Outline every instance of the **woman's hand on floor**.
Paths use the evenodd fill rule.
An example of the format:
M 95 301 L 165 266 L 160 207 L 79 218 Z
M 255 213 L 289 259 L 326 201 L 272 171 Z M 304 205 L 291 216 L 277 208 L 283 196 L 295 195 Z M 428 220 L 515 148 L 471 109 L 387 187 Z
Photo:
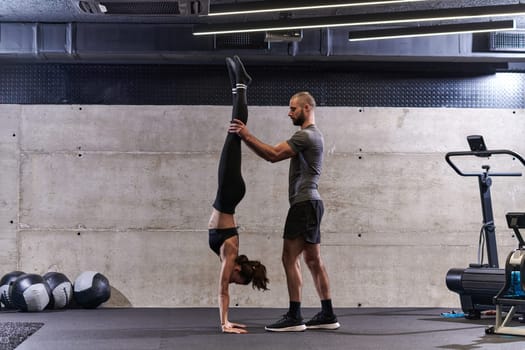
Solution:
M 247 327 L 246 326 L 242 324 L 232 323 L 233 322 L 228 322 L 223 325 L 222 326 L 222 332 L 225 333 L 244 334 L 249 332 L 245 329 Z

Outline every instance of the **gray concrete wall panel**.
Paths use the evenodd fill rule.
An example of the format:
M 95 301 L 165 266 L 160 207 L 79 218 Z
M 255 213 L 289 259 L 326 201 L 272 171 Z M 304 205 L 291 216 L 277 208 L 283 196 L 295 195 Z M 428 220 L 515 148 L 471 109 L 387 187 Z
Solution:
M 5 234 L 15 248 L 3 259 L 27 271 L 43 273 L 49 270 L 60 270 L 72 278 L 84 270 L 98 270 L 106 275 L 114 286 L 132 306 L 216 306 L 218 259 L 207 247 L 207 223 L 216 189 L 218 159 L 230 117 L 230 108 L 221 106 L 19 106 L 1 105 L 0 113 L 13 130 L 20 123 L 19 136 L 3 135 L 0 144 L 2 150 L 0 160 L 7 170 L 1 178 L 3 186 L 10 188 L 0 214 L 16 212 L 20 219 L 15 225 L 0 223 L 0 234 Z M 445 287 L 445 273 L 452 267 L 464 267 L 477 260 L 477 243 L 482 220 L 477 178 L 461 178 L 445 163 L 444 154 L 449 151 L 468 150 L 466 135 L 483 134 L 490 149 L 508 148 L 524 155 L 522 136 L 523 110 L 327 107 L 318 107 L 317 122 L 326 137 L 325 164 L 320 186 L 326 209 L 323 225 L 322 251 L 331 279 L 335 306 L 458 306 L 459 298 Z M 282 230 L 288 205 L 287 198 L 288 162 L 271 164 L 260 159 L 245 147 L 243 154 L 243 174 L 248 190 L 236 213 L 241 241 L 240 252 L 266 263 L 271 281 L 270 292 L 260 293 L 248 287 L 232 286 L 232 305 L 247 306 L 286 307 L 288 301 L 284 273 L 280 262 Z M 505 212 L 525 210 L 525 177 L 498 178 L 492 186 L 494 214 L 496 221 L 500 266 L 516 243 L 504 220 Z M 288 138 L 295 130 L 287 116 L 287 107 L 251 106 L 248 126 L 264 142 L 275 144 Z M 318 299 L 309 275 L 305 269 L 304 305 L 318 306 Z
M 0 123 L 2 131 L 0 135 L 0 169 L 2 169 L 0 176 L 0 244 L 2 248 L 0 251 L 0 265 L 4 269 L 9 270 L 13 270 L 17 268 L 17 236 L 19 193 L 19 149 L 18 145 L 19 139 L 19 135 L 20 107 L 12 105 L 2 108 L 0 115 Z

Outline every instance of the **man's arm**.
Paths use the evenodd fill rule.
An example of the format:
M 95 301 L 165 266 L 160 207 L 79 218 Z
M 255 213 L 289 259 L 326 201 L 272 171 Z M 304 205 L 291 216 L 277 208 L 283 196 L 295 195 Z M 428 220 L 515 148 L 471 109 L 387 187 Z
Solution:
M 230 125 L 229 132 L 237 133 L 246 144 L 249 147 L 259 156 L 264 159 L 273 163 L 290 158 L 296 155 L 296 153 L 286 141 L 281 142 L 274 146 L 269 145 L 259 140 L 249 131 L 244 123 L 238 119 L 234 119 Z

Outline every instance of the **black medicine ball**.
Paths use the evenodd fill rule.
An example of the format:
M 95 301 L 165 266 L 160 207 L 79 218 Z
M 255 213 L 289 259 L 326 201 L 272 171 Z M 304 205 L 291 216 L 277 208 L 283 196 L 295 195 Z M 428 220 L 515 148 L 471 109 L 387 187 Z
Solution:
M 93 271 L 84 271 L 75 280 L 73 290 L 75 301 L 82 307 L 90 309 L 96 308 L 101 304 L 109 300 L 111 293 L 111 288 L 108 279 L 100 273 Z

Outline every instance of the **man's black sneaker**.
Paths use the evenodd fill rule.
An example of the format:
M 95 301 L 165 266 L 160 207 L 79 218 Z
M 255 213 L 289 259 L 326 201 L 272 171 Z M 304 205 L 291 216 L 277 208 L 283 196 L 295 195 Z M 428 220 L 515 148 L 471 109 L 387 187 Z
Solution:
M 272 324 L 265 327 L 265 330 L 273 332 L 294 332 L 305 331 L 307 328 L 305 324 L 302 319 L 297 319 L 293 317 L 292 318 L 289 314 L 285 314 L 280 320 Z
M 335 315 L 328 316 L 323 313 L 324 312 L 320 312 L 305 324 L 307 329 L 325 329 L 332 330 L 339 329 L 340 325 Z

